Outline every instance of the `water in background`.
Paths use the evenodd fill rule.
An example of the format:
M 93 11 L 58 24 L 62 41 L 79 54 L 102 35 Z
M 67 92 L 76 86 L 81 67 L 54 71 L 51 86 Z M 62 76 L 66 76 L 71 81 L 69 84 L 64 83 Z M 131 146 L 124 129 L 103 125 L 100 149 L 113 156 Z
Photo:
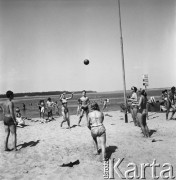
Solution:
M 59 100 L 59 96 L 53 95 L 55 96 L 46 96 L 26 97 L 20 97 L 14 98 L 13 103 L 14 101 L 15 109 L 18 107 L 20 108 L 22 116 L 29 118 L 34 118 L 39 117 L 39 109 L 37 105 L 40 100 L 45 100 L 46 103 L 48 97 L 51 97 L 52 101 L 57 101 L 59 105 L 59 109 L 61 109 L 61 104 Z M 103 105 L 103 100 L 106 98 L 110 99 L 110 103 L 108 103 L 108 109 L 107 107 L 106 111 L 113 111 L 120 110 L 120 104 L 123 103 L 123 92 L 110 92 L 106 93 L 88 93 L 87 95 L 90 99 L 90 101 L 96 101 L 99 105 L 101 109 Z M 68 106 L 70 115 L 75 115 L 77 111 L 78 100 L 81 96 L 81 94 L 75 94 L 73 99 L 69 100 L 68 101 Z M 155 90 L 153 91 L 149 91 L 148 94 L 150 96 L 154 96 L 159 95 L 161 94 L 161 90 L 157 91 Z M 2 111 L 0 111 L 0 120 L 2 120 Z M 26 110 L 23 110 L 23 103 L 25 104 L 26 108 Z M 1 99 L 1 101 L 4 101 L 6 99 Z M 67 95 L 68 97 L 71 95 Z

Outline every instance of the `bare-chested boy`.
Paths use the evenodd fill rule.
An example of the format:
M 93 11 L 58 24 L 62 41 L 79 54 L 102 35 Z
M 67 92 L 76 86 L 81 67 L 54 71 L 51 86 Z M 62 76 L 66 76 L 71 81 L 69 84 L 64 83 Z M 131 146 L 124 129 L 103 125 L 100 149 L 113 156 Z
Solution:
M 101 113 L 98 105 L 96 102 L 92 104 L 91 107 L 92 112 L 89 113 L 88 118 L 88 127 L 91 131 L 91 133 L 93 140 L 96 152 L 95 153 L 95 154 L 99 154 L 98 149 L 97 137 L 98 138 L 99 138 L 101 145 L 101 147 L 103 159 L 104 161 L 106 158 L 106 130 L 103 124 L 104 116 L 102 112 Z
M 82 98 L 81 96 L 79 103 L 80 101 L 80 107 L 81 105 L 80 109 L 81 107 L 80 118 L 79 116 L 78 126 L 80 126 L 80 123 L 84 114 L 85 113 L 86 113 L 87 123 L 88 121 L 89 107 L 90 101 L 88 97 L 86 96 L 86 92 L 84 89 L 82 92 Z
M 16 152 L 17 148 L 16 145 L 17 141 L 16 128 L 16 124 L 17 124 L 14 111 L 14 102 L 13 104 L 12 100 L 14 97 L 14 95 L 12 91 L 7 91 L 6 93 L 6 97 L 9 99 L 3 103 L 2 106 L 3 110 L 4 120 L 5 136 L 6 134 L 5 139 L 5 151 L 10 151 L 10 149 L 8 147 L 8 142 L 10 133 L 11 133 L 13 140 L 13 150 L 15 150 Z

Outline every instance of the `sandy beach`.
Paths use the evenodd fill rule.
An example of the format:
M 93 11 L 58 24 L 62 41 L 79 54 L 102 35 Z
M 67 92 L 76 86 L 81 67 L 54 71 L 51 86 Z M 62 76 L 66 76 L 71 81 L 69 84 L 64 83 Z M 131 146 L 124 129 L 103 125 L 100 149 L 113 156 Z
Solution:
M 62 117 L 57 117 L 56 120 L 45 124 L 41 124 L 37 121 L 26 120 L 26 126 L 23 128 L 17 128 L 17 138 L 18 152 L 4 152 L 4 129 L 2 120 L 0 123 L 0 135 L 1 139 L 0 144 L 0 179 L 3 180 L 24 180 L 67 180 L 72 179 L 89 180 L 93 179 L 100 180 L 104 179 L 103 174 L 103 163 L 101 160 L 101 155 L 93 155 L 93 144 L 89 129 L 86 126 L 86 121 L 85 116 L 82 120 L 81 127 L 76 126 L 78 118 L 75 114 L 70 117 L 72 129 L 66 129 L 66 122 L 61 129 L 60 126 L 60 122 L 62 121 Z M 124 123 L 124 114 L 118 110 L 113 112 L 109 112 L 105 117 L 104 125 L 105 125 L 107 133 L 107 151 L 108 157 L 114 158 L 116 162 L 118 158 L 125 158 L 120 166 L 120 170 L 124 173 L 128 169 L 126 164 L 133 162 L 139 167 L 141 163 L 152 163 L 154 160 L 162 166 L 157 168 L 156 174 L 159 176 L 160 171 L 163 169 L 162 165 L 165 163 L 169 163 L 173 166 L 174 174 L 176 171 L 176 145 L 175 147 L 176 133 L 175 129 L 176 125 L 176 120 L 165 121 L 165 113 L 159 113 L 151 112 L 147 121 L 151 137 L 147 139 L 143 138 L 140 127 L 135 127 L 130 114 L 128 114 L 128 123 Z M 61 167 L 62 164 L 76 161 L 79 160 L 79 164 L 75 165 L 72 167 Z M 146 179 L 152 179 L 151 174 L 151 168 L 146 168 Z M 115 172 L 115 179 L 120 179 Z M 9 149 L 12 145 L 10 137 Z M 35 118 L 34 120 L 39 120 L 39 118 Z

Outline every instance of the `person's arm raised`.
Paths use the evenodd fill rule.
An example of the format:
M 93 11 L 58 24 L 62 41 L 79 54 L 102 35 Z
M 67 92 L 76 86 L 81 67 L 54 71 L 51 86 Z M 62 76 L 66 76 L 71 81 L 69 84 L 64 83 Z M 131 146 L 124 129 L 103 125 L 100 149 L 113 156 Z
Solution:
M 72 92 L 70 97 L 66 98 L 68 100 L 73 98 L 73 94 L 75 93 Z

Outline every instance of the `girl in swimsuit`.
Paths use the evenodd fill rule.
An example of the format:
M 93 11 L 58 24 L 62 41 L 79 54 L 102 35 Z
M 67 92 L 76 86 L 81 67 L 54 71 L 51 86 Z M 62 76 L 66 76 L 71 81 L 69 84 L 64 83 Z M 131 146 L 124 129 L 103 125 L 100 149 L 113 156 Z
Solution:
M 14 111 L 14 102 L 13 104 L 12 100 L 14 97 L 14 95 L 12 91 L 8 91 L 6 92 L 6 96 L 8 99 L 7 101 L 3 103 L 3 109 L 4 121 L 5 135 L 6 133 L 5 142 L 5 151 L 10 151 L 8 147 L 8 142 L 10 133 L 11 133 L 13 140 L 13 148 L 16 152 L 17 148 L 16 145 L 17 141 L 16 128 L 16 124 L 17 124 Z
M 148 101 L 147 103 L 148 99 L 147 98 L 147 94 L 144 89 L 143 91 L 142 89 L 141 94 L 138 106 L 139 106 L 138 112 L 137 115 L 137 119 L 144 135 L 144 137 L 149 137 L 149 131 L 146 120 L 148 112 L 147 105 Z
M 61 93 L 60 100 L 62 104 L 61 112 L 63 117 L 63 121 L 62 121 L 60 126 L 62 127 L 63 123 L 66 122 L 67 122 L 69 130 L 70 128 L 70 124 L 69 113 L 67 105 L 67 100 L 74 98 L 73 97 L 73 93 L 70 95 L 72 96 L 67 98 L 65 97 L 66 93 L 63 93 L 62 95 Z
M 94 153 L 99 154 L 98 147 L 97 138 L 101 139 L 100 140 L 102 152 L 103 160 L 107 159 L 106 158 L 106 130 L 103 124 L 104 116 L 102 112 L 101 113 L 99 107 L 97 103 L 93 103 L 91 106 L 91 108 L 92 112 L 89 113 L 88 118 L 88 125 L 87 125 L 88 127 L 91 131 L 91 133 L 93 140 L 96 151 L 96 152 Z
M 137 107 L 138 109 L 137 103 L 138 105 L 137 99 L 138 101 L 137 96 L 137 88 L 133 86 L 132 88 L 131 86 L 132 94 L 131 96 L 128 100 L 128 101 L 130 105 L 130 109 L 131 113 L 134 123 L 135 126 L 139 125 L 137 123 L 136 116 L 137 118 Z

